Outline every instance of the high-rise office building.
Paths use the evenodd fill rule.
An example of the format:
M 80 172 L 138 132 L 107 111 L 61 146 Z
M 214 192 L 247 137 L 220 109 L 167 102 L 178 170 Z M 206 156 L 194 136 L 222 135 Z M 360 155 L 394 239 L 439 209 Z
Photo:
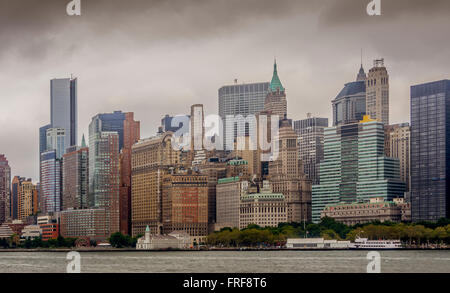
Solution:
M 120 200 L 119 204 L 120 216 L 120 232 L 126 235 L 131 235 L 131 153 L 133 144 L 139 141 L 140 137 L 140 122 L 134 120 L 134 113 L 130 112 L 125 114 L 124 126 L 123 145 L 120 155 Z
M 119 189 L 120 181 L 119 158 L 119 134 L 115 131 L 102 131 L 102 122 L 97 114 L 92 120 L 89 126 L 89 192 L 88 200 L 90 208 L 98 208 L 105 209 L 105 220 L 109 234 L 111 234 L 119 231 Z
M 58 159 L 61 159 L 64 154 L 65 154 L 67 149 L 65 141 L 66 137 L 66 133 L 65 129 L 61 128 L 50 128 L 46 130 L 47 142 L 46 150 L 54 150 L 56 151 L 56 155 Z
M 134 120 L 134 112 L 129 112 L 115 111 L 112 113 L 105 113 L 96 115 L 93 119 L 96 123 L 97 131 L 110 132 L 117 132 L 119 139 L 119 149 L 120 154 L 119 158 L 120 162 L 120 184 L 119 207 L 120 231 L 124 234 L 131 234 L 131 146 L 140 139 L 140 122 Z
M 42 153 L 41 156 L 41 164 L 40 166 L 41 180 L 39 189 L 41 198 L 41 212 L 45 213 L 56 212 L 61 211 L 62 187 L 62 160 L 58 158 L 56 150 L 50 150 Z
M 52 79 L 50 84 L 51 98 L 51 128 L 61 128 L 65 130 L 66 134 L 65 145 L 65 149 L 71 146 L 77 145 L 77 114 L 77 79 L 69 78 L 63 79 Z
M 272 79 L 270 83 L 269 90 L 264 102 L 264 111 L 270 111 L 272 115 L 278 115 L 280 120 L 287 118 L 287 102 L 285 90 L 279 78 L 277 68 L 277 64 L 275 60 L 274 64 L 274 68 L 273 75 Z
M 19 219 L 19 204 L 21 188 L 21 184 L 27 179 L 19 176 L 15 176 L 12 180 L 11 186 L 10 207 L 10 216 L 11 220 L 15 220 Z
M 417 85 L 411 87 L 411 198 L 411 215 L 413 221 L 436 221 L 440 218 L 446 217 L 450 217 L 450 191 L 447 179 L 450 178 L 450 169 L 448 165 L 450 161 L 450 80 L 442 80 L 433 82 Z
M 225 227 L 235 228 L 240 228 L 240 200 L 242 196 L 248 193 L 249 183 L 247 179 L 243 179 L 238 176 L 232 176 L 234 177 L 223 178 L 218 180 L 217 189 L 217 197 L 216 201 L 217 219 L 216 228 L 219 229 Z
M 324 130 L 328 125 L 328 118 L 324 118 L 312 117 L 308 112 L 308 118 L 294 122 L 294 129 L 298 136 L 298 146 L 299 158 L 303 163 L 303 171 L 313 183 L 311 184 L 319 184 L 319 169 L 318 171 L 319 164 L 323 159 Z
M 293 130 L 291 121 L 287 119 L 280 120 L 279 132 L 272 138 L 278 140 L 279 149 L 277 155 L 269 163 L 269 177 L 272 187 L 274 193 L 284 195 L 287 203 L 287 208 L 288 222 L 303 222 L 311 220 L 311 181 L 306 176 L 303 171 L 303 166 L 302 162 L 299 158 L 298 145 L 298 137 L 295 131 Z
M 176 124 L 173 121 L 176 116 L 174 117 L 167 114 L 161 120 L 162 133 L 163 132 L 169 132 L 167 131 L 175 132 L 182 128 L 183 127 L 183 123 L 181 122 L 174 126 L 173 127 L 172 123 Z M 190 117 L 189 114 L 188 117 Z
M 121 111 L 115 111 L 112 113 L 103 113 L 97 115 L 92 119 L 98 121 L 96 125 L 98 127 L 97 131 L 113 132 L 117 132 L 119 137 L 119 152 L 123 148 L 124 142 L 124 122 L 126 119 L 126 113 Z
M 327 205 L 343 203 L 367 202 L 374 197 L 379 197 L 389 201 L 395 198 L 404 197 L 405 183 L 400 179 L 399 159 L 385 157 L 384 152 L 384 127 L 383 123 L 372 120 L 366 115 L 364 120 L 359 123 L 350 124 L 327 128 L 325 129 L 324 144 L 324 159 L 320 165 L 320 184 L 312 186 L 312 220 L 319 223 L 322 212 Z
M 384 59 L 374 60 L 374 66 L 369 71 L 366 81 L 366 114 L 370 116 L 371 118 L 383 123 L 386 125 L 389 125 L 389 77 L 388 73 L 384 64 Z
M 169 132 L 158 136 L 141 140 L 132 146 L 132 162 L 131 166 L 132 170 L 132 182 L 131 186 L 132 192 L 132 209 L 132 235 L 134 236 L 145 233 L 146 228 L 148 225 L 152 234 L 156 234 L 160 232 L 159 228 L 162 222 L 161 216 L 162 200 L 162 188 L 163 176 L 169 172 L 169 168 L 180 165 L 180 151 L 175 151 L 172 146 L 172 141 L 173 133 Z
M 84 136 L 83 139 L 82 147 L 70 147 L 67 153 L 63 155 L 62 166 L 62 176 L 63 180 L 62 201 L 63 210 L 72 209 L 85 209 L 89 207 L 88 202 L 88 197 L 89 187 L 88 183 L 89 173 L 89 148 L 87 148 L 84 142 Z
M 193 243 L 201 243 L 208 234 L 208 188 L 207 184 L 208 180 L 206 176 L 194 174 L 178 174 L 174 175 L 170 174 L 163 177 L 162 194 L 162 221 L 164 234 L 168 234 L 174 231 L 182 231 L 188 233 L 191 237 Z
M 11 180 L 11 170 L 7 159 L 4 154 L 0 154 L 0 224 L 9 220 L 10 218 L 10 212 Z
M 43 152 L 47 151 L 47 130 L 51 128 L 51 124 L 49 124 L 39 128 L 39 182 L 42 182 L 41 165 L 41 156 Z M 38 194 L 39 208 L 42 212 L 43 210 L 42 192 L 40 187 L 40 185 L 38 189 Z
M 403 123 L 401 124 L 390 125 L 389 128 L 390 133 L 389 134 L 389 147 L 390 149 L 389 156 L 394 158 L 398 158 L 400 163 L 400 176 L 402 180 L 406 185 L 406 192 L 409 192 L 410 188 L 410 127 L 409 123 Z M 409 198 L 404 198 L 409 202 Z
M 355 123 L 363 119 L 363 117 L 366 113 L 366 85 L 365 83 L 366 75 L 362 66 L 362 64 L 356 80 L 357 81 L 346 83 L 344 87 L 332 102 L 333 114 L 333 126 L 344 125 L 344 124 Z
M 229 123 L 234 125 L 231 127 L 227 127 L 227 121 L 240 115 L 245 119 L 248 115 L 252 114 L 255 115 L 264 109 L 264 104 L 270 85 L 268 82 L 260 82 L 262 83 L 239 84 L 224 86 L 220 88 L 218 92 L 219 100 L 219 115 L 223 122 L 224 131 L 223 132 L 223 140 L 224 146 L 227 140 L 227 137 L 233 137 L 233 141 L 237 137 L 238 127 L 236 121 Z M 248 122 L 245 126 L 245 134 L 248 135 L 249 129 Z

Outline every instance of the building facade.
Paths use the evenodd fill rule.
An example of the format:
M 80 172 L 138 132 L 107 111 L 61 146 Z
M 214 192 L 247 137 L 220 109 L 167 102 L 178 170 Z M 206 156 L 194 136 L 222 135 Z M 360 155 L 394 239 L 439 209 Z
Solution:
M 61 128 L 50 128 L 46 130 L 47 142 L 46 151 L 53 150 L 57 151 L 56 152 L 56 158 L 61 159 L 62 157 L 66 152 L 67 147 L 65 141 L 66 137 L 66 133 L 65 129 Z
M 104 220 L 109 230 L 109 235 L 119 231 L 119 186 L 120 182 L 119 161 L 119 136 L 117 132 L 113 131 L 102 131 L 102 122 L 96 115 L 92 120 L 89 126 L 89 192 L 88 200 L 90 208 L 104 209 L 106 213 Z
M 333 116 L 333 126 L 337 126 L 346 124 L 355 123 L 363 119 L 363 117 L 366 113 L 366 75 L 362 66 L 362 64 L 356 81 L 347 83 L 344 87 L 332 102 Z
M 62 166 L 63 187 L 62 196 L 62 204 L 63 210 L 72 209 L 83 209 L 89 207 L 88 201 L 89 187 L 89 149 L 83 143 L 82 147 L 71 147 L 66 154 L 63 155 Z
M 51 115 L 51 128 L 60 128 L 65 130 L 66 137 L 64 150 L 71 146 L 77 145 L 77 124 L 78 120 L 77 105 L 77 79 L 69 78 L 65 78 L 63 79 L 52 79 L 50 83 L 51 103 L 51 107 L 50 111 Z
M 312 187 L 312 218 L 315 223 L 320 221 L 321 213 L 326 206 L 332 204 L 362 202 L 367 201 L 374 197 L 381 197 L 386 200 L 390 200 L 404 196 L 405 186 L 400 177 L 399 163 L 398 159 L 386 157 L 384 153 L 384 125 L 365 116 L 364 120 L 359 123 L 344 125 L 325 129 L 324 148 L 324 160 L 320 165 L 320 184 Z
M 192 174 L 178 174 L 174 175 L 170 174 L 163 177 L 162 194 L 162 226 L 164 234 L 168 234 L 174 231 L 180 231 L 188 233 L 195 243 L 203 242 L 204 238 L 208 235 L 208 180 L 207 176 Z
M 268 93 L 264 102 L 264 110 L 269 112 L 273 115 L 278 115 L 279 119 L 283 119 L 287 118 L 287 102 L 285 90 L 279 78 L 278 74 L 276 61 L 275 60 L 273 74 Z
M 307 178 L 303 171 L 303 162 L 299 159 L 298 144 L 298 138 L 297 133 L 293 130 L 291 120 L 285 119 L 280 121 L 279 133 L 275 135 L 274 139 L 278 141 L 278 154 L 273 157 L 269 163 L 269 178 L 274 193 L 284 195 L 287 202 L 287 206 L 288 222 L 305 222 L 311 220 L 311 180 Z
M 62 203 L 62 163 L 61 159 L 57 157 L 57 153 L 56 150 L 49 150 L 51 151 L 46 151 L 41 154 L 41 164 L 40 169 L 41 177 L 40 188 L 41 204 L 42 202 L 41 208 L 43 213 L 56 212 L 61 211 Z
M 0 226 L 4 222 L 10 221 L 11 215 L 10 206 L 11 200 L 11 170 L 7 159 L 4 154 L 0 154 Z
M 382 198 L 372 198 L 367 202 L 330 205 L 325 208 L 321 213 L 321 217 L 329 217 L 334 219 L 338 222 L 343 223 L 350 226 L 358 224 L 363 224 L 376 221 L 383 222 L 407 222 L 411 221 L 411 208 L 410 203 L 406 203 L 403 198 L 396 198 L 391 201 L 387 201 Z
M 260 82 L 262 83 L 240 84 L 230 85 L 221 87 L 218 92 L 219 100 L 218 104 L 219 106 L 219 115 L 223 122 L 223 143 L 227 142 L 227 137 L 232 137 L 233 141 L 237 136 L 237 123 L 233 122 L 231 126 L 227 128 L 227 124 L 231 125 L 228 121 L 233 117 L 240 115 L 245 118 L 249 115 L 255 115 L 264 109 L 264 103 L 268 92 L 269 86 L 269 82 Z M 245 125 L 245 134 L 248 135 L 249 131 L 249 125 Z
M 389 156 L 394 158 L 398 158 L 400 163 L 400 175 L 402 180 L 406 185 L 406 192 L 409 192 L 410 188 L 410 139 L 411 129 L 409 123 L 403 123 L 390 126 L 389 140 L 390 140 L 389 145 L 390 150 L 389 152 Z M 406 197 L 404 198 L 409 201 Z
M 132 172 L 131 197 L 132 225 L 132 235 L 135 236 L 140 234 L 144 234 L 146 228 L 148 225 L 152 234 L 156 234 L 159 230 L 162 220 L 162 216 L 161 212 L 162 206 L 162 184 L 164 175 L 168 173 L 170 167 L 180 165 L 180 151 L 175 151 L 172 146 L 172 139 L 173 133 L 169 132 L 162 135 L 142 140 L 132 146 L 131 167 Z
M 131 235 L 131 159 L 132 147 L 140 138 L 140 122 L 134 120 L 134 112 L 129 112 L 125 113 L 125 117 L 123 129 L 123 146 L 120 152 L 120 200 L 119 204 L 120 214 L 120 233 L 127 235 Z
M 104 219 L 110 218 L 110 211 L 106 208 L 87 208 L 89 209 L 71 210 L 66 210 L 61 212 L 60 217 L 60 234 L 64 237 L 88 237 L 91 239 L 99 241 L 105 241 L 111 236 L 111 227 L 109 221 Z
M 385 125 L 389 125 L 389 77 L 388 73 L 384 64 L 384 59 L 380 59 L 378 60 L 374 60 L 374 66 L 369 71 L 366 81 L 366 115 L 369 115 L 371 118 L 383 123 Z
M 323 159 L 324 130 L 328 125 L 328 118 L 322 118 L 312 117 L 308 113 L 308 118 L 294 122 L 294 129 L 298 136 L 298 148 L 299 158 L 303 163 L 303 172 L 306 174 L 313 184 L 319 184 L 319 164 Z
M 450 217 L 450 193 L 448 181 L 450 170 L 448 163 L 450 160 L 450 127 L 448 126 L 450 121 L 450 80 L 443 80 L 424 84 L 411 86 L 411 192 L 412 221 L 436 221 L 440 218 L 446 217 Z
M 216 230 L 225 227 L 236 228 L 240 228 L 240 200 L 242 196 L 248 193 L 249 183 L 247 180 L 243 180 L 237 176 L 233 177 L 219 179 L 216 188 L 216 207 L 217 215 Z
M 269 186 L 269 182 L 265 181 L 263 183 L 263 187 L 260 193 L 247 194 L 240 197 L 240 206 L 239 219 L 240 229 L 244 229 L 251 224 L 255 224 L 261 227 L 278 227 L 279 223 L 288 223 L 288 211 L 286 197 L 282 194 L 275 194 L 271 192 L 271 188 Z

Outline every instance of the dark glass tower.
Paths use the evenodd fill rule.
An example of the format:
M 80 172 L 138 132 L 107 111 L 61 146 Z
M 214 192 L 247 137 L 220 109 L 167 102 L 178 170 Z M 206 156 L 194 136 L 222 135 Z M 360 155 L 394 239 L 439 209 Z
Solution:
M 446 217 L 450 217 L 450 181 L 446 181 L 450 174 L 450 80 L 442 80 L 434 82 L 412 86 L 411 91 L 411 209 L 412 221 L 436 221 L 440 218 Z

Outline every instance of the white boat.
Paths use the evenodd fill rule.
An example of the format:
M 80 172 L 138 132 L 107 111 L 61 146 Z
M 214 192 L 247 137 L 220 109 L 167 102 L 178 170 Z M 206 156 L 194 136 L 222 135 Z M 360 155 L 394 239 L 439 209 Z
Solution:
M 402 245 L 400 240 L 369 240 L 366 238 L 361 238 L 357 237 L 353 243 L 350 243 L 349 248 L 352 249 L 401 249 Z

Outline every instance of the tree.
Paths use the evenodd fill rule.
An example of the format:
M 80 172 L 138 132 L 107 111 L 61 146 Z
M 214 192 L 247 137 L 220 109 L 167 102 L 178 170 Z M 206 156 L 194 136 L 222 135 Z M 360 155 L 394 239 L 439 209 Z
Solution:
M 113 233 L 108 240 L 111 245 L 112 246 L 116 248 L 121 248 L 130 246 L 129 245 L 129 239 L 124 235 L 120 232 L 115 232 L 117 233 Z

